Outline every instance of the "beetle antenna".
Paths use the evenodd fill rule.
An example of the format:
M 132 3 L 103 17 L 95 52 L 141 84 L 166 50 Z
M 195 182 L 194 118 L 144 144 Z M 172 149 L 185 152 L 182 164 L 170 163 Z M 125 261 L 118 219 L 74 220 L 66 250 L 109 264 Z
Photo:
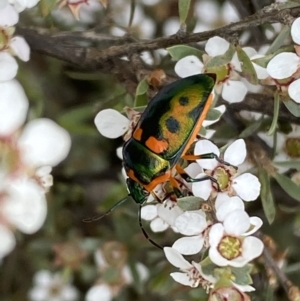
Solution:
M 128 197 L 128 196 L 118 202 L 114 205 L 106 212 L 105 213 L 100 215 L 96 215 L 92 217 L 84 219 L 81 221 L 89 223 L 90 222 L 94 222 L 99 220 L 108 215 L 112 212 L 118 207 L 121 205 L 126 201 L 127 201 Z
M 150 238 L 143 226 L 141 216 L 141 211 L 142 205 L 140 205 L 139 208 L 138 221 L 139 219 L 139 225 L 145 237 L 151 244 L 160 249 L 163 250 L 163 247 L 158 244 Z

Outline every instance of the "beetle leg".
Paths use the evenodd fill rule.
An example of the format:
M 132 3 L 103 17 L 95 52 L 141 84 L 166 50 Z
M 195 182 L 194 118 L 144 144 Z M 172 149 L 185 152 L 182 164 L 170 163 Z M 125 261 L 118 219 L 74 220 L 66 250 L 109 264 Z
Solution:
M 111 207 L 108 211 L 103 214 L 99 215 L 96 215 L 92 217 L 81 220 L 84 222 L 92 222 L 97 221 L 108 215 L 118 207 L 126 201 L 127 201 L 128 197 L 125 197 L 125 198 L 116 203 L 115 205 Z
M 215 153 L 204 153 L 206 154 L 196 155 L 184 155 L 182 158 L 189 161 L 194 161 L 200 159 L 216 159 L 218 162 L 227 166 L 230 166 L 237 170 L 239 168 L 231 164 L 218 157 Z
M 191 183 L 200 182 L 208 180 L 212 181 L 218 187 L 218 191 L 221 191 L 218 181 L 214 177 L 207 175 L 201 178 L 194 178 L 190 177 L 180 165 L 176 165 L 176 169 L 178 173 L 186 182 Z
M 140 205 L 139 208 L 138 221 L 139 219 L 139 225 L 146 239 L 152 244 L 156 247 L 162 250 L 163 250 L 163 247 L 161 246 L 151 239 L 146 231 L 143 226 L 141 216 L 141 211 L 142 205 Z

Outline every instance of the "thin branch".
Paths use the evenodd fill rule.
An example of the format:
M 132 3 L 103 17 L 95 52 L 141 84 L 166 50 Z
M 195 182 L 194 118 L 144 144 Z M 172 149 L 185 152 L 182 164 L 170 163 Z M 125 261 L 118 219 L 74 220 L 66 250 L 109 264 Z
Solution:
M 174 35 L 166 37 L 162 37 L 151 40 L 133 42 L 127 41 L 121 45 L 116 45 L 117 38 L 110 47 L 103 49 L 96 47 L 87 47 L 73 46 L 57 43 L 57 37 L 61 40 L 61 34 L 45 34 L 45 30 L 40 30 L 25 28 L 18 28 L 18 33 L 24 36 L 29 43 L 32 50 L 40 52 L 55 57 L 64 61 L 78 65 L 85 69 L 92 70 L 104 68 L 107 62 L 113 59 L 132 54 L 164 48 L 179 44 L 187 44 L 197 42 L 205 41 L 214 36 L 229 37 L 235 33 L 267 23 L 275 23 L 277 22 L 284 23 L 292 17 L 297 17 L 300 13 L 300 7 L 285 9 L 280 9 L 280 4 L 274 4 L 264 8 L 256 13 L 237 22 L 229 24 L 220 28 L 199 33 L 186 34 L 185 36 L 179 35 Z

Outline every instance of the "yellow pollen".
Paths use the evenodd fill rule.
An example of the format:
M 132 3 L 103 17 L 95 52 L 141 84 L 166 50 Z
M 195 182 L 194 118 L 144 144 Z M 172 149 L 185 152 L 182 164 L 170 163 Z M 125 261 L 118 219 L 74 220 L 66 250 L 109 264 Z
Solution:
M 286 151 L 289 156 L 293 158 L 299 158 L 300 156 L 300 138 L 288 138 L 286 141 L 285 145 L 286 147 Z
M 231 260 L 237 258 L 241 253 L 241 249 L 242 243 L 239 238 L 231 236 L 227 236 L 223 237 L 218 246 L 218 250 L 221 255 L 225 258 L 229 260 Z

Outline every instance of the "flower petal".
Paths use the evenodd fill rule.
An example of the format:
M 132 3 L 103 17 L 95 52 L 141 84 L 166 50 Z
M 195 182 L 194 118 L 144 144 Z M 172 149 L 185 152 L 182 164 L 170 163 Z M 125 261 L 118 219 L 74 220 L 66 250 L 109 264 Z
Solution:
M 249 229 L 250 225 L 250 220 L 248 215 L 244 210 L 240 209 L 235 209 L 235 210 L 231 212 L 226 215 L 223 223 L 226 233 L 238 236 L 244 233 Z
M 171 226 L 174 226 L 175 221 L 177 217 L 183 213 L 182 209 L 179 206 L 175 205 L 174 207 L 174 203 L 171 201 L 167 201 L 163 204 L 158 204 L 157 207 L 157 212 L 159 217 L 161 218 L 165 221 Z
M 19 141 L 19 145 L 22 150 L 23 159 L 28 165 L 32 165 L 37 167 L 43 165 L 47 165 L 54 166 L 58 164 L 65 159 L 69 152 L 71 145 L 71 140 L 70 136 L 68 132 L 53 121 L 49 119 L 45 118 L 42 118 L 30 121 L 25 127 L 20 137 Z
M 141 208 L 141 218 L 149 221 L 154 219 L 157 215 L 157 206 L 155 205 L 146 205 Z
M 29 46 L 26 41 L 23 37 L 15 36 L 17 37 L 12 38 L 10 42 L 10 46 L 16 56 L 18 56 L 21 60 L 26 61 L 28 61 L 30 57 L 30 50 Z
M 216 215 L 218 220 L 222 222 L 223 221 L 224 221 L 227 215 L 237 209 L 243 210 L 244 212 L 245 205 L 244 207 L 244 202 L 238 197 L 229 197 L 228 200 L 217 206 L 217 201 L 216 204 L 216 208 L 217 210 Z
M 176 250 L 180 253 L 184 255 L 191 255 L 196 254 L 200 252 L 204 244 L 204 240 L 203 236 L 193 236 L 191 237 L 183 237 L 175 241 L 173 245 L 172 244 L 172 248 Z
M 259 239 L 255 237 L 251 236 L 249 236 L 244 239 L 242 249 L 243 249 L 242 252 L 244 258 L 247 258 L 248 262 L 256 258 L 262 254 L 264 246 L 263 242 Z
M 226 40 L 218 36 L 216 36 L 214 37 L 209 39 L 206 44 L 205 49 L 205 50 L 209 56 L 213 57 L 215 56 L 224 54 L 228 49 L 230 45 Z
M 192 183 L 192 191 L 194 195 L 203 199 L 206 200 L 208 199 L 212 191 L 212 185 L 210 180 L 208 179 L 209 180 L 205 180 L 198 182 L 196 182 Z M 195 178 L 202 178 L 208 175 L 205 174 L 203 173 L 201 174 L 200 174 Z
M 300 44 L 300 18 L 297 18 L 293 23 L 291 27 L 291 35 L 293 40 L 296 44 Z
M 300 79 L 297 79 L 290 84 L 288 88 L 288 93 L 291 99 L 293 99 L 296 103 L 300 103 Z
M 246 145 L 243 139 L 239 139 L 235 141 L 226 149 L 226 150 L 224 154 L 224 160 L 229 163 L 235 166 L 237 166 L 243 163 L 245 159 L 247 154 Z
M 252 201 L 256 200 L 259 195 L 260 191 L 261 185 L 257 177 L 249 173 L 245 173 L 241 175 L 235 178 L 234 178 L 233 182 L 232 187 L 235 191 L 239 197 L 245 201 Z
M 156 218 L 155 219 L 151 221 L 150 226 L 151 230 L 156 233 L 158 232 L 162 232 L 166 230 L 169 226 L 169 224 L 162 219 L 163 218 L 158 217 Z
M 195 286 L 195 280 L 191 279 L 187 273 L 175 272 L 176 273 L 171 273 L 170 276 L 177 282 L 183 285 L 193 287 Z
M 215 247 L 211 247 L 209 250 L 209 257 L 212 262 L 219 266 L 227 266 L 229 263 L 229 261 L 222 256 L 221 255 Z
M 32 180 L 24 179 L 16 180 L 9 185 L 8 189 L 9 193 L 8 194 L 9 199 L 6 201 L 4 209 L 6 214 L 6 218 L 13 224 L 21 231 L 27 234 L 31 234 L 36 232 L 43 224 L 45 220 L 47 212 L 46 198 L 41 188 L 38 184 Z
M 179 252 L 174 249 L 170 247 L 164 247 L 164 249 L 165 255 L 168 261 L 174 266 L 181 269 L 182 270 L 187 270 L 193 267 L 192 266 L 187 260 L 186 261 L 183 257 Z
M 248 236 L 254 233 L 263 225 L 263 221 L 258 217 L 250 217 L 250 223 L 251 227 L 250 230 L 244 233 L 243 232 L 243 236 Z
M 203 64 L 199 59 L 199 58 L 193 55 L 191 55 L 183 58 L 178 61 L 175 66 L 175 71 L 177 75 L 183 78 L 188 76 L 195 75 L 201 73 L 202 73 Z
M 1 8 L 0 11 L 0 26 L 3 27 L 9 27 L 14 25 L 18 23 L 19 19 L 19 15 L 13 7 L 9 4 L 5 5 L 7 6 Z
M 247 88 L 244 83 L 240 82 L 242 81 L 237 81 L 229 80 L 223 84 L 222 97 L 227 101 L 230 103 L 237 103 L 243 101 L 244 98 L 247 92 Z
M 99 296 L 101 296 L 101 301 L 110 301 L 113 299 L 113 295 L 112 291 L 108 285 L 104 284 L 100 284 L 94 286 L 89 289 L 85 297 L 85 300 L 88 301 L 97 301 L 99 300 Z
M 214 153 L 217 156 L 221 155 L 220 154 L 218 147 L 210 141 L 208 140 L 201 140 L 197 142 L 194 149 L 194 154 L 197 155 L 201 155 L 210 153 Z M 216 159 L 198 159 L 197 162 L 201 167 L 205 169 L 212 170 L 219 165 Z
M 101 135 L 105 136 L 105 137 L 113 139 L 122 136 L 129 128 L 129 120 L 124 116 L 117 111 L 112 109 L 107 109 L 99 112 L 96 116 L 94 121 L 97 128 Z
M 293 75 L 297 70 L 299 66 L 299 60 L 300 60 L 297 54 L 289 52 L 282 52 L 271 59 L 267 66 L 267 70 L 271 77 L 275 78 L 276 79 L 284 79 L 289 77 Z
M 175 221 L 175 226 L 181 234 L 186 235 L 195 235 L 199 234 L 205 230 L 207 226 L 207 224 L 206 217 L 201 214 L 194 212 L 187 211 L 177 217 Z
M 14 249 L 16 242 L 15 243 L 15 238 L 12 232 L 7 228 L 1 225 L 0 226 L 0 260 Z
M 12 133 L 18 129 L 24 122 L 26 118 L 29 104 L 27 98 L 21 85 L 15 80 L 10 80 L 12 81 L 8 81 L 0 83 L 0 99 L 1 97 L 0 106 L 0 135 L 8 135 Z
M 223 236 L 224 232 L 224 228 L 222 224 L 221 223 L 217 223 L 212 226 L 209 233 L 209 243 L 211 247 L 217 247 L 219 243 Z
M 0 52 L 0 81 L 6 81 L 11 80 L 16 76 L 18 69 L 18 65 L 14 57 L 13 57 L 9 54 L 6 52 Z

